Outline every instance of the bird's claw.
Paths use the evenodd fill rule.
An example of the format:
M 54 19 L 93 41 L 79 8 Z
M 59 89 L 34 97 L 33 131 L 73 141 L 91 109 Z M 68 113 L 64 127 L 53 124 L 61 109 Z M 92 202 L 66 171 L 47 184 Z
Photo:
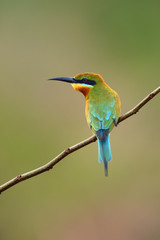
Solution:
M 113 122 L 116 128 L 118 125 L 118 124 L 115 118 L 113 121 Z

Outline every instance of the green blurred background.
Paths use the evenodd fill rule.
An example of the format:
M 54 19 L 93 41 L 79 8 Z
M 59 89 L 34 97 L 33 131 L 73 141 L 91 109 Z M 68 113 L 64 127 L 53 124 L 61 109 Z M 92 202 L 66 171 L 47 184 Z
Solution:
M 145 0 L 107 0 L 91 1 L 87 0 L 75 1 L 24 0 L 18 1 L 0 0 L 0 109 L 1 113 L 0 134 L 0 184 L 19 174 L 29 171 L 46 163 L 66 148 L 83 140 L 92 134 L 87 125 L 84 112 L 85 102 L 83 96 L 72 89 L 71 85 L 58 82 L 48 82 L 48 78 L 59 76 L 73 76 L 81 72 L 91 72 L 100 73 L 111 87 L 119 93 L 122 104 L 122 114 L 132 108 L 150 92 L 159 86 L 160 80 L 160 2 L 156 0 L 151 1 Z M 65 240 L 82 239 L 141 240 L 160 239 L 160 136 L 159 132 L 160 114 L 160 97 L 158 96 L 150 102 L 136 115 L 120 124 L 111 134 L 111 141 L 113 160 L 109 165 L 109 178 L 104 178 L 103 164 L 98 164 L 97 142 L 90 145 L 72 154 L 55 166 L 53 170 L 26 181 L 4 192 L 0 197 L 0 239 L 5 240 L 44 240 L 55 239 Z

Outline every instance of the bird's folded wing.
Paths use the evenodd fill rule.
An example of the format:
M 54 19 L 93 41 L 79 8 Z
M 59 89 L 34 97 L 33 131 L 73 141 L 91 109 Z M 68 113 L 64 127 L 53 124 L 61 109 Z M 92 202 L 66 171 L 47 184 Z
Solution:
M 109 129 L 114 120 L 115 118 L 116 120 L 116 111 L 115 104 L 116 102 L 114 98 L 111 102 L 107 101 L 101 103 L 95 104 L 89 104 L 89 113 L 88 118 L 89 124 L 91 124 L 95 131 L 98 131 L 100 129 Z

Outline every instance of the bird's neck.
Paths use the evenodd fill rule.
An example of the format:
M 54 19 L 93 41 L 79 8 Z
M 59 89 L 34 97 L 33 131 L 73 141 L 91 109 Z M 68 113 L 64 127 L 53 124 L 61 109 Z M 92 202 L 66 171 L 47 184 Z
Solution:
M 85 97 L 86 99 L 89 93 L 92 88 L 93 87 L 87 87 L 80 84 L 72 84 L 73 88 L 77 91 L 81 92 Z

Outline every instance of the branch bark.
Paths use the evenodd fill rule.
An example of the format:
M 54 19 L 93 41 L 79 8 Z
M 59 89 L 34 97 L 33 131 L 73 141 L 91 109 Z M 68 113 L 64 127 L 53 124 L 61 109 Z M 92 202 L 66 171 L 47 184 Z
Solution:
M 62 152 L 57 156 L 53 159 L 44 165 L 40 167 L 23 174 L 21 174 L 17 176 L 5 183 L 0 186 L 0 193 L 1 193 L 12 187 L 17 184 L 25 180 L 33 177 L 47 171 L 51 169 L 59 162 L 67 156 L 73 152 L 91 143 L 96 141 L 97 139 L 95 135 L 93 135 L 87 139 L 73 146 L 68 148 Z M 160 86 L 152 92 L 147 96 L 139 103 L 132 109 L 123 115 L 120 116 L 118 120 L 118 124 L 131 116 L 135 114 L 149 101 L 160 92 Z

